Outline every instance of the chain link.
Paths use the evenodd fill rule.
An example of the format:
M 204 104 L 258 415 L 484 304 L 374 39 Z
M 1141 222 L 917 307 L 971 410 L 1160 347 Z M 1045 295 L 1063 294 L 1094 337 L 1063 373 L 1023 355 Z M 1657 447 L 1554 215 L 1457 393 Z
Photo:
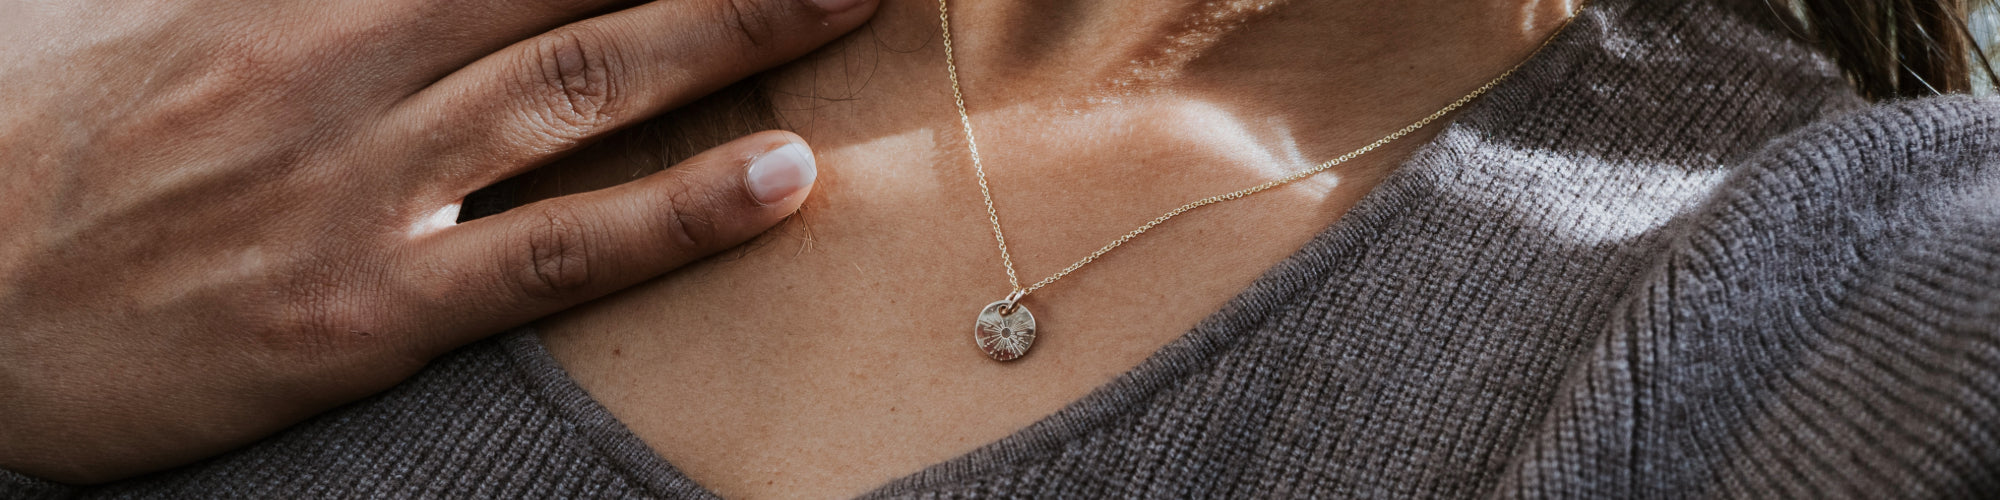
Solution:
M 1169 211 L 1114 240 L 1060 271 L 1024 288 L 1020 284 L 986 177 L 955 64 L 947 0 L 939 0 L 939 14 L 946 64 L 954 99 L 991 226 L 1012 291 L 1010 299 L 1016 301 L 1076 271 L 1153 228 L 1181 214 L 1211 204 L 1239 199 L 1311 176 L 1347 162 L 1419 130 L 1470 103 L 1500 84 L 1549 46 L 1590 3 L 1586 0 L 1572 11 L 1571 15 L 1528 56 L 1493 79 L 1431 114 L 1360 148 L 1319 164 L 1261 184 L 1222 194 L 1196 200 Z

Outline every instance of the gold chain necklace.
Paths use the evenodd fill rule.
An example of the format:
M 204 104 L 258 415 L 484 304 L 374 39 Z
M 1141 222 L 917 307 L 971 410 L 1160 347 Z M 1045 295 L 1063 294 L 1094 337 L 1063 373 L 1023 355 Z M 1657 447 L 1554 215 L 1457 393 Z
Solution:
M 1036 340 L 1037 326 L 1032 314 L 1021 302 L 1027 295 L 1065 277 L 1155 227 L 1181 214 L 1211 204 L 1238 199 L 1305 178 L 1352 160 L 1420 129 L 1478 98 L 1506 79 L 1543 50 L 1571 23 L 1588 2 L 1581 5 L 1527 57 L 1488 82 L 1431 114 L 1360 148 L 1319 164 L 1258 185 L 1189 202 L 1143 224 L 1056 273 L 1026 287 L 1022 286 L 1015 270 L 985 174 L 955 65 L 947 0 L 939 0 L 939 14 L 946 65 L 957 111 L 961 120 L 971 159 L 991 226 L 1012 291 L 1004 298 L 987 305 L 980 311 L 974 329 L 975 345 L 995 361 L 1010 361 L 1023 356 Z

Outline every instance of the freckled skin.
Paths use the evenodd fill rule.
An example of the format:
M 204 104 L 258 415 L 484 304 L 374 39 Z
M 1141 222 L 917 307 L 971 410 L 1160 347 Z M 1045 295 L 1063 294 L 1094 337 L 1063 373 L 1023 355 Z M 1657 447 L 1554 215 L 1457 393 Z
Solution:
M 1037 323 L 1030 353 L 1005 364 L 988 359 L 967 333 L 981 309 L 1009 292 L 945 83 L 933 3 L 889 1 L 869 30 L 771 76 L 778 112 L 819 151 L 820 180 L 801 215 L 736 255 L 711 260 L 542 322 L 543 336 L 558 359 L 586 389 L 667 459 L 701 484 L 728 497 L 847 497 L 1014 433 L 1130 369 L 1203 319 L 1345 212 L 1431 133 L 1423 131 L 1327 173 L 1245 199 L 1207 207 L 1177 218 L 1025 300 Z M 1185 202 L 1259 183 L 1346 152 L 1434 111 L 1519 61 L 1561 20 L 1561 2 L 1135 1 L 1123 2 L 982 2 L 952 5 L 961 70 L 996 202 L 1023 282 L 1037 281 L 1153 217 Z M 618 170 L 626 167 L 608 162 L 568 168 Z M 1535 11 L 1540 24 L 1512 22 Z M 1048 29 L 1049 11 L 1067 17 Z

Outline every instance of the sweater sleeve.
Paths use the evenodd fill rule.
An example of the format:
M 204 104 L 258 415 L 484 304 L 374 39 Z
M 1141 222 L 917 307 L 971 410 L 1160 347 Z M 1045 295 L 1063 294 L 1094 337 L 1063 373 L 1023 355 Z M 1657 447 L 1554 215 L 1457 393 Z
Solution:
M 1543 497 L 1555 483 L 1599 498 L 1741 497 L 1991 498 L 2000 488 L 2000 318 L 2000 100 L 1948 97 L 1894 103 L 1808 127 L 1774 143 L 1733 175 L 1702 208 L 1676 223 L 1678 235 L 1621 303 L 1619 320 L 1573 365 L 1555 404 L 1500 486 L 1501 496 Z
M 703 498 L 701 489 L 672 470 L 569 379 L 524 328 L 464 347 L 433 362 L 426 369 L 393 389 L 308 420 L 250 446 L 185 467 L 100 485 L 72 487 L 11 474 L 0 475 L 0 499 L 71 498 L 97 499 L 326 498 Z
M 0 497 L 15 499 L 65 498 L 76 493 L 66 486 L 5 469 L 0 469 Z

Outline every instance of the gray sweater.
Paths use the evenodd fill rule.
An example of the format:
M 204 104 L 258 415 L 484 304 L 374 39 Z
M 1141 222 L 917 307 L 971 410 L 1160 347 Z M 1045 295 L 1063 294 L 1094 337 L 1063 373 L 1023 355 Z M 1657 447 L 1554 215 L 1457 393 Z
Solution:
M 2000 494 L 2000 102 L 1954 96 L 1868 106 L 1825 59 L 1783 35 L 1760 2 L 1601 0 L 1526 69 L 1462 114 L 1347 215 L 1208 319 L 1122 377 L 1010 437 L 885 485 L 875 497 L 1582 497 L 1993 497 Z M 460 349 L 390 392 L 327 413 L 249 447 L 183 469 L 81 490 L 0 472 L 0 497 L 710 497 L 659 457 L 569 379 L 528 330 Z

